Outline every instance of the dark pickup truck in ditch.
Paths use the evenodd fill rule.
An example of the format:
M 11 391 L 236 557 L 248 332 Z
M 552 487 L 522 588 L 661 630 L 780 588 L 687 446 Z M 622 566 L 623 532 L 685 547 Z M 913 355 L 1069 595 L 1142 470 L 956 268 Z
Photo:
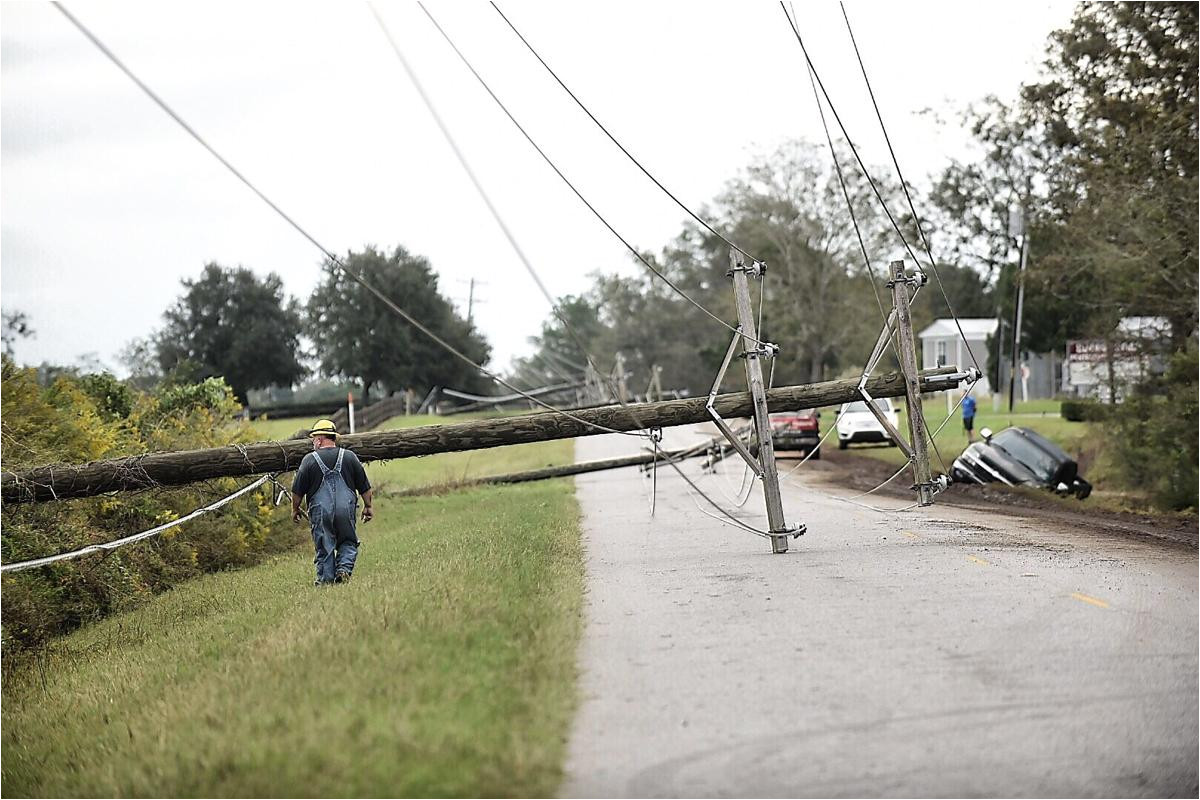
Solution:
M 970 444 L 954 462 L 951 468 L 951 477 L 955 482 L 979 484 L 997 482 L 1012 486 L 1017 485 L 1037 486 L 1051 490 L 1061 495 L 1074 495 L 1082 501 L 1091 493 L 1092 485 L 1078 475 L 1078 464 L 1055 444 L 1034 431 L 1024 427 L 1011 427 L 994 434 L 986 428 L 981 430 L 983 441 Z

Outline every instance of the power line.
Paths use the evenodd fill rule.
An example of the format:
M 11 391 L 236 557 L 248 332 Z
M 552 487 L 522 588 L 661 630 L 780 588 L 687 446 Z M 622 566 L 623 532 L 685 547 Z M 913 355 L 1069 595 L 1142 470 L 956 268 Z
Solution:
M 691 297 L 650 263 L 632 244 L 628 242 L 584 196 L 550 158 L 508 109 L 422 2 L 418 2 L 419 6 L 471 73 L 541 157 L 589 210 L 630 252 L 644 267 L 659 278 L 682 298 L 731 332 L 738 332 L 737 328 L 729 324 Z M 764 344 L 760 340 L 755 340 L 755 344 Z
M 400 307 L 335 255 L 269 198 L 215 149 L 194 129 L 128 67 L 97 37 L 60 2 L 52 0 L 54 6 L 119 69 L 129 78 L 162 110 L 166 113 L 240 181 L 300 234 L 350 277 L 374 295 L 389 308 L 452 355 L 508 389 L 520 393 L 548 410 L 564 415 L 591 427 L 609 432 L 621 432 L 604 426 L 582 420 L 566 411 L 558 409 L 534 397 L 529 396 L 497 375 L 471 359 Z
M 262 476 L 249 484 L 218 500 L 195 510 L 184 516 L 142 532 L 134 534 L 109 542 L 87 546 L 76 550 L 39 558 L 5 564 L 0 569 L 3 573 L 22 571 L 67 560 L 72 560 L 90 554 L 114 550 L 122 546 L 146 539 L 220 508 L 237 498 L 259 487 L 269 480 L 275 480 L 273 473 Z
M 817 89 L 813 71 L 810 66 L 808 72 L 817 108 L 838 180 L 856 236 L 856 238 L 881 315 L 886 320 L 887 314 L 884 309 L 876 284 L 874 271 L 854 209 L 842 168 L 829 129 L 820 96 Z M 791 12 L 794 16 L 794 4 Z
M 419 6 L 471 73 L 550 167 L 595 216 L 609 229 L 644 266 L 661 279 L 684 299 L 726 328 L 746 339 L 753 338 L 742 334 L 739 328 L 732 327 L 694 300 L 656 269 L 626 240 L 615 229 L 566 177 L 512 114 L 441 26 L 422 2 L 418 2 Z M 755 529 L 739 521 L 695 485 L 674 460 L 667 458 L 667 463 L 706 501 L 741 528 L 756 535 L 770 537 L 767 533 Z M 408 64 L 393 41 L 394 50 L 403 63 Z M 372 10 L 387 34 L 387 29 L 372 6 Z M 617 392 L 618 401 L 622 406 L 626 405 Z M 764 344 L 761 340 L 753 339 L 757 344 Z M 411 77 L 413 71 L 406 66 Z M 426 100 L 427 105 L 433 106 Z
M 511 233 L 501 220 L 498 211 L 490 201 L 432 102 L 373 4 L 369 3 L 372 13 L 396 55 L 464 168 L 531 275 L 569 333 L 576 341 L 592 369 L 601 375 L 582 340 L 561 313 L 532 264 L 524 255 Z M 721 324 L 735 333 L 739 332 L 689 297 L 646 261 L 636 249 L 632 247 L 582 195 L 518 122 L 429 11 L 422 2 L 417 3 L 454 51 L 493 99 L 546 162 L 600 221 L 652 272 L 657 275 L 680 295 Z M 676 462 L 668 458 L 669 465 L 708 502 L 743 528 L 757 535 L 767 535 L 739 522 L 695 485 Z M 610 386 L 620 405 L 629 408 L 609 380 Z M 642 423 L 634 413 L 635 422 Z
M 809 69 L 811 79 L 815 79 L 854 157 L 893 228 L 901 240 L 906 251 L 920 270 L 920 261 L 912 249 L 872 178 L 837 111 L 828 92 L 815 67 L 804 43 L 795 21 L 789 13 L 783 1 L 780 0 L 780 6 L 800 46 Z M 898 177 L 906 197 L 908 197 L 914 220 L 925 247 L 931 266 L 938 281 L 939 288 L 971 357 L 976 369 L 980 371 L 978 362 L 972 351 L 946 293 L 922 230 L 902 175 L 899 171 L 898 164 L 889 139 L 888 146 L 892 154 L 893 162 L 897 164 Z M 945 466 L 936 442 L 931 440 L 935 452 Z M 923 416 L 924 410 L 920 407 L 919 411 Z M 879 122 L 883 125 L 882 117 L 879 116 Z M 875 112 L 879 115 L 878 105 Z M 844 4 L 842 12 L 845 16 Z M 874 96 L 872 91 L 872 100 L 874 103 Z M 864 79 L 866 75 L 864 67 Z M 862 62 L 860 57 L 860 67 Z
M 491 5 L 533 55 L 582 110 L 629 159 L 644 174 L 678 206 L 698 223 L 731 248 L 738 251 L 753 261 L 761 261 L 732 242 L 687 206 L 642 165 L 640 161 L 625 147 L 562 80 L 493 0 Z
M 521 262 L 551 307 L 552 312 L 583 353 L 592 368 L 600 373 L 584 342 L 562 313 L 552 295 L 506 223 L 472 168 L 408 60 L 404 55 L 372 1 L 368 6 L 380 29 L 454 154 L 490 213 Z M 644 436 L 636 432 L 620 432 L 625 435 Z
M 918 232 L 940 290 L 976 369 L 982 371 L 962 328 L 958 318 L 954 311 L 938 272 L 936 263 L 906 182 L 904 178 L 894 149 L 885 125 L 860 52 L 843 1 L 840 5 L 850 38 L 870 97 L 901 186 Z
M 825 86 L 809 55 L 797 26 L 789 14 L 783 0 L 780 0 L 780 6 L 796 38 L 812 76 L 814 77 L 859 167 L 893 228 L 899 237 L 907 253 L 919 267 L 920 262 L 908 242 L 861 157 L 837 111 Z

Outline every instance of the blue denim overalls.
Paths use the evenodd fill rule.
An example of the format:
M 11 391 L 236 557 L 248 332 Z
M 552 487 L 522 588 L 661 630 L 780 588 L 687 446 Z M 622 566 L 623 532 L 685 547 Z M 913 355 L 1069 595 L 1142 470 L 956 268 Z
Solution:
M 340 447 L 334 468 L 328 468 L 318 454 L 314 453 L 313 457 L 322 473 L 321 484 L 309 501 L 308 511 L 315 548 L 316 584 L 334 582 L 335 573 L 352 573 L 359 545 L 355 530 L 357 499 L 355 492 L 347 485 L 341 474 L 342 464 L 345 450 Z

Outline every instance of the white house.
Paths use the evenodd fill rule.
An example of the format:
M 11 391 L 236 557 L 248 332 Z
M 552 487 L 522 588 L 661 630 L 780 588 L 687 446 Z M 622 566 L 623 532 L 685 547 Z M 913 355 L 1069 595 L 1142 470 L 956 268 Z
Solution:
M 976 395 L 991 394 L 987 340 L 997 330 L 998 322 L 995 318 L 962 318 L 957 325 L 950 317 L 936 320 L 918 334 L 922 348 L 921 369 L 928 369 L 946 365 L 958 366 L 964 369 L 975 366 L 976 360 L 983 376 L 975 390 Z M 960 336 L 959 325 L 963 331 Z

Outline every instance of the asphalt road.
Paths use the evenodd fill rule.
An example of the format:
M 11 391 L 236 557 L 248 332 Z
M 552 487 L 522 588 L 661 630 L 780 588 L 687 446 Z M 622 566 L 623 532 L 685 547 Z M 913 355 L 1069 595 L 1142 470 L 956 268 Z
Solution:
M 1019 510 L 938 507 L 886 514 L 836 499 L 853 494 L 801 468 L 784 486 L 789 521 L 805 522 L 809 531 L 783 555 L 772 555 L 767 541 L 704 516 L 674 471 L 659 469 L 655 517 L 649 517 L 649 480 L 634 468 L 577 477 L 587 552 L 588 617 L 580 659 L 582 700 L 570 741 L 564 796 L 1196 796 L 1198 737 L 1197 553 L 1194 547 L 1120 536 L 1021 515 Z M 703 490 L 731 508 L 743 468 L 730 458 L 724 475 L 700 477 L 697 461 L 684 468 Z M 576 457 L 586 460 L 635 452 L 639 442 L 629 436 L 579 439 Z M 758 528 L 766 525 L 758 490 L 738 513 Z M 668 448 L 698 441 L 698 431 L 668 431 Z M 904 501 L 872 495 L 856 500 L 898 509 Z

